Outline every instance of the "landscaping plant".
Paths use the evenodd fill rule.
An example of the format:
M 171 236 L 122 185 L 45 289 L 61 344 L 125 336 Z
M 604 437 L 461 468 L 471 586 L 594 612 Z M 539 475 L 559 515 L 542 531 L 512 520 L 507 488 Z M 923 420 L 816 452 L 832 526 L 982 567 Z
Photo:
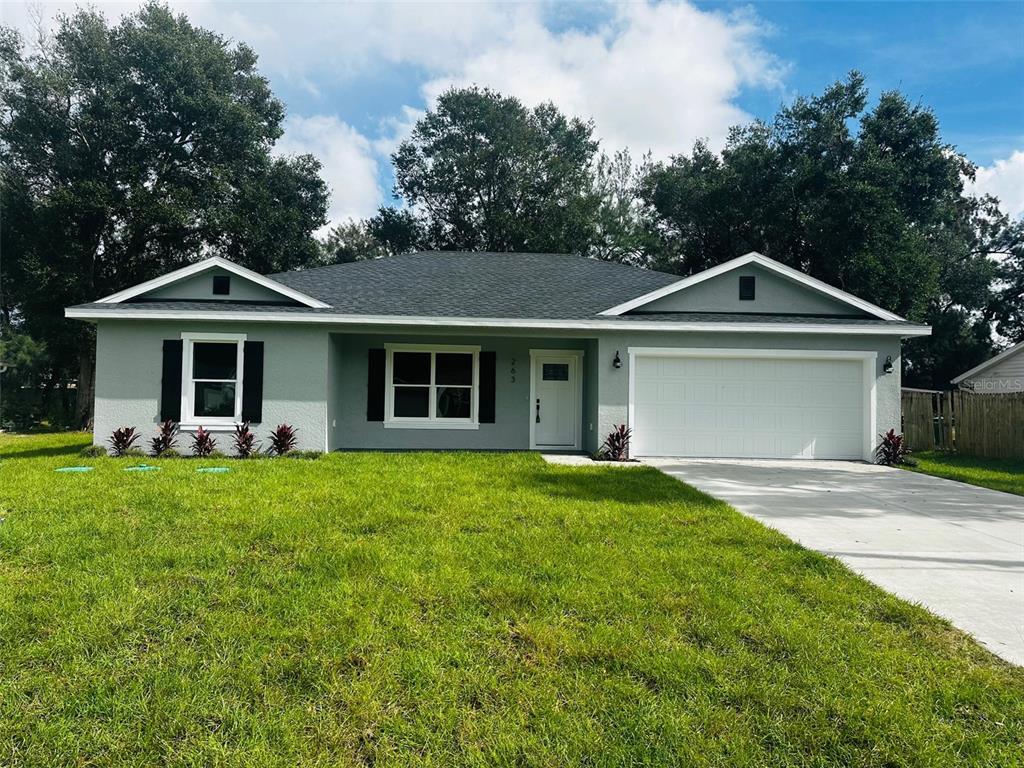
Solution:
M 886 433 L 879 435 L 881 441 L 875 451 L 876 462 L 883 465 L 891 466 L 914 463 L 908 458 L 911 452 L 902 434 L 897 434 L 893 428 Z
M 280 424 L 271 432 L 270 439 L 271 445 L 270 452 L 279 456 L 283 456 L 294 450 L 297 443 L 296 430 L 291 426 L 287 424 Z
M 178 431 L 178 424 L 169 419 L 161 423 L 157 430 L 157 434 L 151 441 L 151 453 L 153 457 L 176 455 L 175 447 Z
M 606 438 L 599 451 L 599 458 L 610 461 L 626 461 L 628 458 L 628 453 L 631 436 L 631 430 L 625 423 L 617 426 Z
M 192 438 L 192 451 L 194 455 L 201 458 L 208 457 L 213 453 L 216 448 L 216 442 L 209 431 L 200 426 Z
M 249 421 L 236 425 L 233 439 L 236 455 L 240 458 L 250 458 L 258 451 L 258 447 L 255 434 L 249 429 Z
M 111 452 L 114 456 L 121 457 L 125 456 L 140 436 L 134 427 L 123 427 L 115 430 L 112 434 L 109 440 L 111 447 Z

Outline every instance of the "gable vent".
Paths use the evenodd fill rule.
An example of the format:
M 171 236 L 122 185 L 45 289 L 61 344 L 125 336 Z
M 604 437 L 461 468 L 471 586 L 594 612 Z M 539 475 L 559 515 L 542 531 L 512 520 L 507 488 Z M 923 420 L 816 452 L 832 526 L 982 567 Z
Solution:
M 755 300 L 755 276 L 739 276 L 739 300 Z
M 213 275 L 212 292 L 215 295 L 230 295 L 230 276 L 226 275 Z

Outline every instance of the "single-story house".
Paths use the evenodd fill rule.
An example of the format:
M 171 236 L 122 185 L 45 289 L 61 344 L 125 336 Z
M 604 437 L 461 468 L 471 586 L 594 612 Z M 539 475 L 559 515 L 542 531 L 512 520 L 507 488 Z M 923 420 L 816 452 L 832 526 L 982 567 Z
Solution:
M 1003 393 L 1024 392 L 1024 341 L 1005 350 L 953 379 L 952 383 L 960 388 L 980 393 Z
M 199 428 L 227 432 L 244 419 L 263 437 L 279 422 L 294 425 L 303 449 L 461 449 L 595 451 L 618 423 L 631 426 L 633 456 L 759 457 L 870 459 L 880 431 L 900 427 L 900 339 L 929 334 L 931 330 L 754 252 L 686 278 L 567 254 L 425 252 L 263 276 L 220 258 L 207 259 L 107 297 L 66 309 L 66 316 L 96 324 L 95 442 L 103 445 L 114 428 L 133 425 L 146 435 L 163 419 L 178 420 L 184 433 Z

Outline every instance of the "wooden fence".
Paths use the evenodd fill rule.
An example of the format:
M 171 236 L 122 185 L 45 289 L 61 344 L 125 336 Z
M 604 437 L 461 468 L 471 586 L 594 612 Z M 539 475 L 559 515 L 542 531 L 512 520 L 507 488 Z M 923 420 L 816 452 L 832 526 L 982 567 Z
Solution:
M 964 391 L 938 392 L 906 391 L 902 392 L 903 432 L 911 450 L 948 450 L 970 455 L 1001 458 L 1024 457 L 1024 393 L 978 394 Z

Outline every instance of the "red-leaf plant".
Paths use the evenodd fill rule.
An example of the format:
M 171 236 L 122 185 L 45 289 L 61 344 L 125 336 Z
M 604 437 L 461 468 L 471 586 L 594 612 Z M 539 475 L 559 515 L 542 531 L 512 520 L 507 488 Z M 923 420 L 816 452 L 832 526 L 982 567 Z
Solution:
M 875 456 L 877 463 L 890 466 L 904 464 L 913 464 L 909 458 L 911 452 L 905 440 L 904 435 L 895 433 L 895 429 L 891 429 L 886 433 L 879 435 L 881 441 L 875 451 Z
M 238 457 L 243 459 L 252 457 L 258 451 L 258 447 L 255 434 L 249 429 L 249 422 L 245 422 L 240 424 L 236 424 L 233 439 L 235 450 Z
M 297 443 L 296 429 L 287 424 L 280 424 L 272 431 L 270 436 L 271 448 L 271 453 L 282 456 L 294 450 Z
M 200 426 L 192 437 L 192 450 L 194 455 L 201 458 L 210 456 L 216 448 L 216 442 L 209 431 Z
M 109 441 L 113 455 L 119 457 L 125 456 L 140 436 L 134 427 L 122 427 L 117 429 L 113 432 Z
M 155 457 L 159 457 L 171 451 L 175 448 L 178 431 L 178 425 L 173 421 L 169 419 L 161 423 L 157 430 L 157 435 L 151 441 L 151 454 Z
M 624 424 L 617 426 L 606 438 L 600 449 L 599 454 L 601 459 L 613 461 L 626 461 L 628 457 L 628 453 L 631 436 L 631 429 Z

